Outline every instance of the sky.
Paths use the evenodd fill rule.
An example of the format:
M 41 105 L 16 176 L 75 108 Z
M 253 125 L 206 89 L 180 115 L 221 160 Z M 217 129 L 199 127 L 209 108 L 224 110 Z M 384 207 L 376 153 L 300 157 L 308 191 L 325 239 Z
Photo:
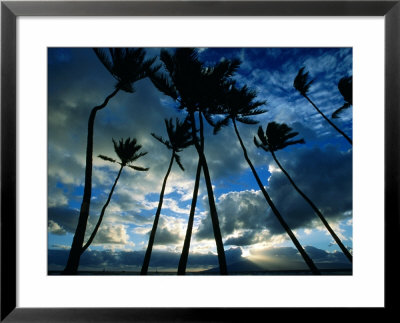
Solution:
M 288 147 L 275 153 L 277 158 L 299 187 L 317 206 L 346 247 L 352 251 L 352 146 L 322 118 L 305 98 L 294 89 L 293 82 L 298 70 L 304 66 L 314 80 L 307 95 L 328 117 L 345 102 L 337 87 L 340 78 L 352 75 L 352 48 L 198 48 L 199 59 L 207 65 L 213 65 L 223 59 L 240 58 L 241 65 L 234 77 L 238 84 L 247 86 L 257 92 L 257 100 L 265 100 L 266 113 L 255 117 L 260 124 L 252 125 L 238 124 L 238 128 L 253 163 L 269 195 L 303 247 L 319 268 L 350 268 L 349 263 L 312 209 L 296 191 L 268 153 L 256 147 L 252 141 L 260 125 L 265 129 L 269 122 L 285 123 L 300 134 L 294 139 L 304 138 L 305 143 Z M 162 182 L 167 170 L 171 151 L 152 137 L 151 132 L 167 139 L 164 118 L 185 118 L 185 112 L 178 109 L 172 99 L 159 92 L 147 78 L 134 83 L 135 93 L 119 92 L 96 117 L 94 135 L 92 197 L 86 239 L 92 232 L 118 172 L 119 166 L 97 158 L 101 154 L 117 159 L 111 139 L 135 138 L 148 154 L 136 161 L 135 165 L 150 168 L 148 172 L 141 172 L 125 167 L 118 182 L 100 228 L 92 244 L 81 257 L 79 270 L 140 271 L 158 203 Z M 91 48 L 48 48 L 48 270 L 62 270 L 65 266 L 78 219 L 83 192 L 88 117 L 92 108 L 102 103 L 107 96 L 113 92 L 116 82 L 99 60 Z M 247 164 L 231 124 L 214 136 L 211 126 L 205 125 L 205 152 L 210 172 L 228 267 L 228 271 L 305 269 L 306 265 L 267 204 Z M 169 175 L 151 259 L 149 271 L 176 272 L 187 225 L 198 158 L 195 148 L 190 146 L 180 154 L 184 172 L 175 163 Z M 202 176 L 196 210 L 187 271 L 199 272 L 219 267 L 209 211 L 206 187 Z M 352 106 L 332 121 L 351 138 L 352 134 Z M 161 48 L 145 48 L 148 57 L 158 57 Z

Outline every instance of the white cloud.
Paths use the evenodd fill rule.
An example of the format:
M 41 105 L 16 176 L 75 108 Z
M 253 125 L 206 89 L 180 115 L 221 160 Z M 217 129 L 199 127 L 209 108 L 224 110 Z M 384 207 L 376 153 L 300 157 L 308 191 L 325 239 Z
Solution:
M 66 230 L 63 228 L 57 223 L 51 220 L 49 220 L 48 223 L 48 231 L 53 234 L 60 235 L 64 235 L 66 234 Z
M 129 243 L 129 236 L 126 230 L 126 226 L 121 224 L 107 225 L 109 224 L 102 223 L 93 241 L 93 245 L 113 244 L 124 245 Z

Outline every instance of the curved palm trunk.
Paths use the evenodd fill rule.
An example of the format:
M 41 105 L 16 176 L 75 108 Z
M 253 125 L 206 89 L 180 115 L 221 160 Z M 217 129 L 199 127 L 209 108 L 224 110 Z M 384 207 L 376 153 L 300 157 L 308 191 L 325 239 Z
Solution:
M 200 180 L 201 166 L 200 160 L 199 160 L 197 168 L 195 181 L 191 206 L 188 223 L 187 229 L 184 242 L 183 248 L 178 267 L 178 275 L 184 275 L 186 270 L 187 261 L 189 252 L 193 225 L 194 219 L 195 210 L 197 201 L 199 185 Z
M 164 179 L 161 191 L 160 196 L 158 207 L 156 212 L 154 221 L 152 229 L 150 235 L 147 249 L 145 255 L 144 260 L 141 271 L 141 275 L 145 275 L 147 274 L 151 256 L 153 246 L 155 238 L 155 236 L 162 207 L 164 194 L 168 176 L 169 176 L 172 166 L 174 158 L 175 152 L 173 151 L 167 172 L 164 178 Z
M 90 246 L 97 233 L 100 226 L 105 213 L 105 211 L 111 199 L 112 195 L 120 176 L 124 166 L 122 164 L 120 168 L 120 169 L 112 187 L 112 188 L 108 196 L 108 198 L 101 211 L 101 213 L 97 223 L 90 237 L 86 243 L 82 248 L 81 250 L 81 254 Z
M 91 194 L 92 183 L 93 141 L 94 123 L 97 111 L 103 109 L 108 103 L 111 98 L 116 95 L 119 89 L 117 88 L 106 98 L 102 104 L 93 108 L 90 114 L 88 122 L 88 133 L 87 140 L 86 159 L 85 182 L 83 199 L 82 201 L 78 223 L 73 240 L 67 264 L 62 274 L 76 274 L 79 265 L 81 250 L 83 243 L 89 214 Z
M 294 244 L 313 274 L 318 275 L 322 274 L 320 272 L 312 260 L 305 251 L 281 215 L 273 203 L 271 199 L 265 189 L 255 169 L 248 156 L 247 151 L 244 145 L 237 128 L 235 119 L 232 119 L 234 126 L 235 132 L 237 136 L 243 151 L 245 159 L 248 163 L 259 186 L 264 196 L 276 217 L 291 239 Z
M 228 275 L 227 269 L 225 253 L 223 245 L 221 232 L 220 230 L 218 216 L 215 204 L 214 195 L 211 180 L 207 163 L 204 153 L 204 144 L 203 125 L 203 121 L 202 116 L 200 111 L 199 114 L 200 130 L 200 134 L 201 146 L 197 141 L 196 134 L 194 113 L 191 112 L 190 115 L 192 126 L 192 130 L 194 142 L 196 149 L 198 153 L 200 162 L 203 169 L 203 172 L 207 189 L 208 198 L 209 202 L 210 212 L 217 251 L 220 270 L 220 275 Z
M 325 116 L 313 102 L 307 95 L 303 95 L 309 102 L 317 111 L 334 129 L 338 132 L 352 145 L 352 140 L 341 130 L 330 120 Z
M 316 206 L 306 195 L 306 194 L 301 191 L 287 172 L 282 166 L 279 162 L 274 152 L 270 151 L 273 157 L 273 158 L 278 166 L 286 176 L 295 189 L 308 203 L 321 220 L 340 248 L 351 263 L 352 261 L 352 256 L 345 246 L 343 244 L 339 238 L 335 233 L 325 218 Z

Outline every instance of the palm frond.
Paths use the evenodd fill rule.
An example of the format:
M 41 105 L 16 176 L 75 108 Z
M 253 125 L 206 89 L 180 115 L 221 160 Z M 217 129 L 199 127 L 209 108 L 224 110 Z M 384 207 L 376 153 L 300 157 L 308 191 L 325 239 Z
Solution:
M 139 154 L 139 150 L 143 147 L 141 145 L 137 144 L 137 142 L 135 138 L 132 139 L 128 138 L 124 141 L 125 140 L 121 139 L 117 143 L 113 138 L 112 140 L 114 145 L 114 149 L 121 161 L 121 164 L 125 166 L 126 165 L 134 161 L 147 154 L 147 152 L 140 152 Z
M 174 61 L 172 56 L 167 50 L 163 49 L 162 49 L 160 53 L 160 59 L 163 63 L 170 76 L 173 78 L 173 76 L 175 72 L 175 66 Z
M 288 139 L 295 138 L 298 134 L 298 132 L 293 132 L 291 128 L 284 123 L 280 124 L 275 122 L 268 123 L 264 138 L 267 140 L 265 141 L 262 140 L 264 146 L 265 146 L 271 151 L 276 151 L 284 148 L 290 145 L 301 144 L 305 143 L 304 139 L 294 140 L 292 141 Z M 259 130 L 260 132 L 260 127 Z
M 269 111 L 265 109 L 262 109 L 252 108 L 248 111 L 243 111 L 241 114 L 241 115 L 246 116 L 251 116 L 263 114 Z M 266 101 L 261 102 L 260 100 L 260 105 L 265 104 L 266 104 Z
M 341 78 L 338 84 L 338 88 L 345 101 L 351 105 L 352 105 L 352 76 L 347 76 L 349 77 L 345 77 Z
M 93 50 L 100 61 L 112 75 L 113 73 L 112 68 L 113 70 L 113 64 L 109 57 L 107 55 L 104 49 L 98 48 L 93 48 Z
M 126 165 L 129 167 L 137 171 L 148 171 L 149 169 L 150 168 L 146 168 L 138 166 L 130 165 Z
M 222 89 L 231 76 L 235 73 L 240 64 L 239 60 L 224 60 L 214 65 L 206 66 L 199 58 L 197 50 L 192 48 L 177 48 L 173 54 L 166 50 L 162 50 L 160 54 L 160 59 L 164 64 L 165 68 L 168 73 L 168 84 L 165 77 L 155 81 L 155 85 L 164 93 L 174 98 L 179 104 L 181 109 L 185 109 L 189 112 L 201 111 L 206 114 L 208 108 L 221 105 L 224 98 Z M 205 116 L 207 122 L 212 123 L 211 114 Z
M 348 76 L 350 77 L 345 77 L 341 78 L 338 84 L 338 87 L 339 91 L 343 97 L 345 102 L 342 107 L 333 112 L 332 117 L 333 118 L 339 118 L 339 116 L 344 110 L 349 108 L 352 104 L 352 76 Z
M 345 103 L 343 106 L 336 110 L 332 113 L 332 118 L 339 118 L 339 116 L 343 111 L 347 109 L 351 106 L 350 103 Z
M 178 96 L 177 90 L 176 89 L 173 85 L 168 79 L 166 75 L 162 74 L 156 74 L 152 73 L 150 77 L 150 79 L 155 87 L 161 92 L 168 96 L 169 96 L 175 100 L 177 100 Z
M 212 114 L 208 111 L 204 111 L 203 115 L 208 124 L 212 127 L 215 127 L 215 122 L 212 117 Z
M 116 163 L 116 160 L 111 158 L 104 155 L 98 155 L 98 157 L 106 161 L 113 162 L 111 163 Z
M 181 169 L 182 171 L 186 171 L 185 170 L 181 162 L 180 156 L 179 155 L 175 153 L 174 156 L 174 158 L 176 162 Z
M 228 115 L 238 121 L 247 124 L 256 124 L 259 122 L 249 117 L 261 114 L 267 112 L 267 110 L 258 108 L 266 103 L 266 101 L 262 101 L 256 100 L 257 95 L 255 91 L 249 88 L 245 85 L 240 88 L 236 87 L 235 82 L 232 82 L 225 87 L 225 101 L 221 109 L 220 113 L 224 113 Z
M 139 154 L 135 154 L 135 155 L 132 159 L 132 161 L 134 161 L 140 158 L 141 157 L 142 157 L 148 154 L 148 152 L 140 152 Z
M 109 48 L 107 53 L 104 49 L 94 48 L 94 50 L 97 56 L 110 73 L 117 81 L 116 87 L 130 93 L 134 92 L 133 84 L 137 81 L 154 74 L 161 66 L 152 66 L 155 62 L 156 58 L 145 59 L 145 52 L 143 48 Z
M 310 87 L 314 80 L 309 81 L 309 72 L 304 72 L 305 68 L 306 67 L 302 67 L 298 72 L 297 76 L 295 78 L 293 85 L 296 90 L 301 94 L 304 96 L 307 95 L 308 92 Z
M 236 120 L 242 123 L 247 124 L 258 124 L 259 122 L 259 121 L 252 119 L 248 117 L 238 117 L 240 116 L 236 117 Z
M 172 147 L 169 141 L 167 140 L 166 140 L 160 136 L 157 135 L 153 133 L 150 134 L 157 140 L 166 146 L 167 146 L 168 149 L 172 149 Z
M 264 132 L 262 126 L 259 126 L 257 133 L 258 136 L 261 142 L 260 147 L 261 145 L 265 146 L 268 146 L 268 142 L 266 136 L 265 137 Z
M 214 126 L 213 133 L 213 134 L 217 134 L 223 126 L 227 126 L 228 125 L 230 120 L 231 120 L 231 117 L 229 115 L 224 118 L 216 122 Z
M 268 147 L 267 147 L 258 141 L 256 137 L 254 135 L 254 143 L 257 148 L 264 148 L 264 150 L 268 151 Z

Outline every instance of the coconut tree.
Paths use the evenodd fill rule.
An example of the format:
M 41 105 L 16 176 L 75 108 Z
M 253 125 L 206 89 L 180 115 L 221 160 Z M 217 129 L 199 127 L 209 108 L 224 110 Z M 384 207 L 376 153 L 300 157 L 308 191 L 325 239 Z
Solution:
M 197 200 L 198 194 L 199 186 L 201 171 L 201 163 L 199 159 L 197 167 L 193 192 L 191 207 L 189 215 L 188 224 L 185 236 L 184 243 L 178 266 L 178 275 L 184 275 L 186 271 L 187 262 L 189 253 L 191 238 L 194 220 L 194 217 Z
M 109 194 L 105 204 L 103 206 L 99 218 L 93 231 L 88 240 L 81 249 L 81 254 L 90 246 L 97 233 L 103 219 L 106 209 L 109 204 L 113 194 L 115 188 L 124 167 L 127 166 L 134 170 L 139 171 L 147 171 L 150 169 L 134 165 L 131 164 L 141 157 L 147 154 L 147 152 L 138 152 L 143 147 L 140 145 L 138 145 L 136 139 L 127 138 L 125 141 L 122 139 L 117 143 L 113 138 L 114 150 L 121 161 L 116 161 L 115 159 L 102 155 L 97 156 L 104 160 L 112 163 L 116 163 L 120 165 L 119 171 Z
M 179 152 L 193 144 L 193 139 L 190 131 L 191 129 L 191 125 L 189 121 L 180 122 L 177 117 L 175 127 L 172 120 L 173 119 L 165 120 L 166 127 L 169 140 L 166 140 L 152 133 L 152 136 L 167 147 L 171 152 L 171 156 L 168 168 L 165 176 L 163 182 L 158 205 L 156 212 L 152 229 L 150 235 L 147 249 L 145 255 L 141 271 L 141 275 L 145 275 L 147 274 L 156 232 L 162 207 L 164 194 L 168 177 L 169 176 L 174 160 L 183 172 L 184 168 L 180 160 Z
M 295 189 L 311 207 L 323 223 L 328 231 L 350 262 L 352 262 L 352 255 L 343 244 L 339 238 L 335 233 L 321 212 L 311 200 L 295 183 L 291 177 L 281 164 L 277 158 L 275 152 L 291 145 L 299 144 L 303 144 L 305 143 L 304 139 L 290 140 L 298 135 L 298 132 L 292 132 L 291 128 L 285 124 L 279 124 L 271 121 L 267 126 L 265 135 L 261 125 L 258 130 L 258 136 L 260 143 L 255 136 L 254 138 L 254 142 L 257 147 L 261 148 L 267 152 L 270 152 L 275 162 L 285 175 Z
M 194 217 L 197 201 L 201 172 L 201 162 L 199 158 L 196 172 L 192 198 L 190 211 L 189 214 L 188 223 L 183 246 L 182 251 L 178 265 L 178 269 L 177 274 L 180 275 L 185 275 L 190 246 L 194 220 Z M 201 143 L 201 148 L 203 151 L 204 140 Z
M 346 109 L 352 106 L 352 76 L 347 76 L 349 77 L 345 77 L 341 78 L 338 84 L 338 88 L 345 102 L 344 102 L 343 106 L 338 109 L 332 114 L 332 118 L 339 118 L 339 114 L 340 114 Z
M 297 76 L 295 78 L 293 85 L 296 90 L 308 101 L 325 120 L 339 133 L 352 145 L 352 140 L 341 130 L 328 118 L 322 112 L 309 97 L 308 94 L 309 89 L 314 80 L 309 80 L 309 72 L 305 72 L 305 67 L 302 67 L 298 72 Z
M 295 246 L 314 275 L 315 274 L 319 276 L 320 272 L 312 260 L 305 251 L 292 231 L 276 207 L 262 183 L 260 178 L 248 155 L 247 150 L 238 130 L 237 123 L 238 122 L 245 124 L 257 124 L 258 120 L 251 118 L 268 111 L 259 108 L 267 102 L 263 101 L 255 101 L 256 93 L 245 86 L 239 89 L 233 84 L 228 87 L 225 104 L 217 108 L 216 114 L 225 114 L 225 117 L 215 123 L 214 132 L 215 133 L 220 130 L 221 127 L 228 125 L 230 121 L 232 121 L 237 138 L 243 151 L 244 157 L 247 162 L 260 189 L 269 206 L 281 225 L 289 236 Z
M 88 121 L 87 145 L 86 150 L 86 164 L 84 186 L 84 191 L 79 218 L 70 251 L 66 267 L 63 272 L 65 274 L 76 274 L 79 263 L 82 246 L 86 230 L 87 222 L 89 216 L 92 187 L 93 140 L 94 124 L 97 112 L 105 108 L 111 99 L 121 90 L 130 93 L 134 92 L 133 84 L 142 79 L 157 71 L 159 67 L 153 67 L 156 58 L 145 59 L 145 51 L 140 48 L 112 48 L 108 49 L 108 55 L 106 50 L 98 48 L 94 48 L 95 53 L 101 62 L 117 81 L 112 92 L 106 97 L 102 104 L 96 106 L 91 110 Z
M 203 118 L 209 119 L 208 111 L 209 107 L 218 103 L 221 99 L 222 88 L 238 68 L 241 63 L 237 60 L 223 60 L 212 66 L 207 66 L 199 60 L 196 50 L 191 48 L 179 48 L 172 54 L 165 50 L 161 51 L 160 58 L 166 69 L 167 75 L 163 74 L 151 77 L 153 83 L 160 91 L 174 99 L 178 104 L 180 109 L 184 109 L 187 113 L 192 126 L 192 134 L 194 143 L 203 171 L 206 186 L 210 209 L 210 213 L 217 250 L 220 269 L 220 273 L 224 275 L 227 274 L 226 260 L 219 223 L 209 171 L 206 158 L 204 152 L 204 123 Z M 195 115 L 198 114 L 199 134 L 199 141 L 196 137 L 196 124 Z

